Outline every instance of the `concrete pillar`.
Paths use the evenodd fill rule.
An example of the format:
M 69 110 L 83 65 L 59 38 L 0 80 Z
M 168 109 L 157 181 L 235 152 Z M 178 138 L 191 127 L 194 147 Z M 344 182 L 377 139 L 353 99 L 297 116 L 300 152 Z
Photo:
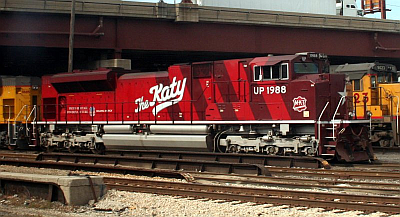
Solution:
M 199 12 L 198 5 L 196 4 L 185 3 L 175 4 L 176 10 L 176 21 L 179 22 L 199 22 Z

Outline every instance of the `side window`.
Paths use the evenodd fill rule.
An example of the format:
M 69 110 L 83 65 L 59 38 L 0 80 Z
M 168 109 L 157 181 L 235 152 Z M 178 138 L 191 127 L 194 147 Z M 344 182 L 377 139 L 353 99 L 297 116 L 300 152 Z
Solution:
M 255 66 L 254 69 L 254 81 L 261 81 L 262 77 L 261 71 L 261 67 L 259 66 Z
M 274 65 L 272 68 L 272 74 L 271 72 L 272 76 L 272 80 L 273 79 L 275 80 L 280 79 L 280 65 Z
M 355 91 L 361 91 L 361 80 L 359 79 L 357 79 L 353 81 L 354 92 Z
M 376 77 L 375 76 L 371 76 L 371 87 L 375 88 L 376 86 Z
M 270 80 L 271 78 L 271 67 L 269 66 L 264 66 L 262 67 L 263 75 L 263 80 Z
M 279 64 L 271 66 L 255 66 L 254 69 L 254 81 L 269 80 L 286 80 L 289 78 L 288 67 L 288 63 L 282 63 L 284 64 Z
M 281 79 L 284 80 L 285 80 L 289 78 L 288 73 L 288 65 L 289 64 L 285 63 L 281 65 Z

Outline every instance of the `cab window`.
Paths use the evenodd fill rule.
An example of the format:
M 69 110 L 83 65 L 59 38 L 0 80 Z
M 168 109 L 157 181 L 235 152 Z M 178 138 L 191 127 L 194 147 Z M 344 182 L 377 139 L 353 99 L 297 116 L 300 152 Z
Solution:
M 353 81 L 353 83 L 354 91 L 362 91 L 362 81 L 361 79 L 357 79 Z
M 371 76 L 371 87 L 375 88 L 377 86 L 376 83 L 376 77 L 375 76 Z
M 384 77 L 381 73 L 381 75 L 378 75 L 378 83 L 383 83 L 384 81 Z
M 281 71 L 282 79 L 286 79 L 290 78 L 288 76 L 288 65 L 289 64 L 285 63 L 281 65 Z
M 271 66 L 255 66 L 254 69 L 254 81 L 259 81 L 264 80 L 262 81 L 271 80 L 287 80 L 289 77 L 288 68 L 288 64 L 286 63 L 282 63 L 284 64 L 279 64 Z
M 257 66 L 255 66 L 254 69 L 254 81 L 261 81 L 262 75 L 261 71 L 261 67 Z
M 302 63 L 294 63 L 294 72 L 300 74 L 318 74 L 319 72 L 319 68 L 317 63 L 308 63 L 304 62 Z

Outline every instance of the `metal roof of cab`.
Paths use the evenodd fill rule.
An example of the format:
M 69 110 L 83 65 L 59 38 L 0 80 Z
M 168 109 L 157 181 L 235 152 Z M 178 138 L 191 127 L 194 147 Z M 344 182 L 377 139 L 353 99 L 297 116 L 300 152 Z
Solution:
M 275 56 L 261 57 L 257 57 L 253 59 L 250 63 L 250 65 L 256 65 L 263 66 L 270 65 L 274 65 L 283 61 L 290 61 L 302 55 L 285 55 L 283 56 Z
M 375 63 L 362 63 L 358 64 L 350 64 L 340 65 L 335 69 L 334 73 L 342 74 L 346 74 L 349 80 L 356 80 L 360 79 L 371 70 Z
M 351 73 L 363 72 L 365 73 L 372 69 L 373 66 L 377 64 L 375 63 L 362 63 L 358 64 L 350 64 L 340 65 L 336 68 L 335 73 L 344 73 L 353 72 Z
M 337 68 L 333 71 L 334 73 L 345 74 L 351 80 L 360 79 L 366 74 L 371 73 L 371 71 L 374 71 L 373 67 L 380 63 L 360 63 L 358 64 L 346 64 L 337 66 Z
M 0 86 L 40 86 L 41 84 L 41 79 L 38 77 L 20 76 L 0 76 Z

